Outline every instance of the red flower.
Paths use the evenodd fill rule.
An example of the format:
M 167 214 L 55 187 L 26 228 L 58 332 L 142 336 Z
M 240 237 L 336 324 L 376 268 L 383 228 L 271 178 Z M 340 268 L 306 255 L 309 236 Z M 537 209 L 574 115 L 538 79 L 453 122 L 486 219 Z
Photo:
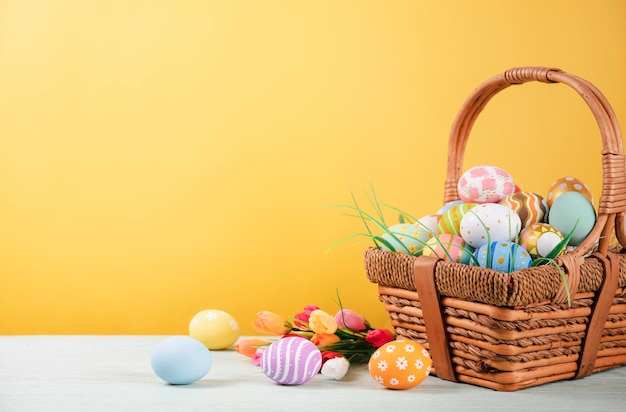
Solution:
M 322 364 L 323 364 L 328 360 L 339 357 L 343 357 L 343 355 L 339 353 L 330 351 L 323 351 L 321 352 L 322 358 Z
M 319 307 L 318 306 L 309 304 L 310 305 L 305 306 L 304 310 L 301 312 L 295 315 L 294 318 L 302 321 L 308 323 L 310 318 L 310 314 L 315 310 L 319 309 Z M 307 325 L 303 323 L 295 321 L 294 326 L 298 328 L 303 329 L 307 327 Z
M 387 329 L 382 329 L 378 329 L 372 330 L 367 334 L 366 339 L 368 343 L 375 347 L 380 347 L 394 339 L 393 333 Z

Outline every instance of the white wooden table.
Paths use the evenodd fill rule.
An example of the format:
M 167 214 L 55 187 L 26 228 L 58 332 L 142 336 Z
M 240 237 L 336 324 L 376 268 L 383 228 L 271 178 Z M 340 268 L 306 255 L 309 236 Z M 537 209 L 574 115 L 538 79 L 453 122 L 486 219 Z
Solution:
M 213 352 L 213 366 L 205 378 L 191 385 L 179 386 L 169 385 L 160 380 L 150 368 L 151 349 L 163 336 L 0 336 L 0 412 L 27 411 L 285 411 L 378 411 L 382 410 L 417 411 L 626 411 L 626 367 L 598 373 L 579 381 L 562 381 L 516 392 L 506 393 L 469 385 L 451 383 L 432 376 L 415 389 L 399 391 L 385 389 L 373 381 L 364 365 L 353 366 L 342 381 L 329 380 L 320 375 L 302 386 L 281 386 L 270 380 L 246 358 L 231 350 Z

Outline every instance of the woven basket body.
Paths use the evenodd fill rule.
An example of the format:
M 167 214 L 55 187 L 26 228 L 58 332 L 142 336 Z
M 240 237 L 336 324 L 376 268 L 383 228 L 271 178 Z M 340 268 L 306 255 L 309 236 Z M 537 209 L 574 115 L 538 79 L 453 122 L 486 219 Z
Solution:
M 533 81 L 565 84 L 576 90 L 594 114 L 602 136 L 603 184 L 596 223 L 588 237 L 577 248 L 556 259 L 561 271 L 554 265 L 543 265 L 508 273 L 440 260 L 433 257 L 415 256 L 370 248 L 365 251 L 365 266 L 368 279 L 379 286 L 379 296 L 389 314 L 397 335 L 420 342 L 430 350 L 435 374 L 443 379 L 473 384 L 497 390 L 512 391 L 559 380 L 578 378 L 626 363 L 626 263 L 624 225 L 624 212 L 626 208 L 626 171 L 620 130 L 614 113 L 604 96 L 589 82 L 557 69 L 538 67 L 523 67 L 509 70 L 486 81 L 471 94 L 462 107 L 452 127 L 449 144 L 448 167 L 444 196 L 445 203 L 458 199 L 457 184 L 462 172 L 462 158 L 472 125 L 491 97 L 507 87 Z M 566 283 L 562 279 L 561 272 L 565 273 Z

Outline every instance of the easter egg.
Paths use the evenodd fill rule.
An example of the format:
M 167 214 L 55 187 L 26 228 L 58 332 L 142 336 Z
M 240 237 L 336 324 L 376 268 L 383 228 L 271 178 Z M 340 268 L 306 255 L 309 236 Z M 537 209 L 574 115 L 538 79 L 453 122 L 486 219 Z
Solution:
M 472 247 L 467 246 L 463 238 L 457 235 L 449 234 L 441 234 L 428 240 L 423 250 L 423 256 L 435 256 L 442 259 L 458 263 L 468 264 L 471 258 L 470 253 L 474 252 Z
M 421 227 L 426 229 L 432 233 L 437 233 L 438 223 L 440 215 L 435 214 L 431 215 L 424 216 L 420 218 L 414 223 L 416 227 Z
M 530 254 L 521 246 L 513 242 L 507 241 L 495 241 L 487 245 L 483 245 L 474 253 L 481 267 L 492 269 L 499 272 L 509 273 L 513 271 L 520 270 L 529 267 L 532 262 Z
M 595 209 L 589 199 L 582 194 L 577 192 L 566 192 L 561 194 L 554 200 L 548 216 L 548 223 L 566 236 L 573 230 L 569 245 L 576 246 L 580 245 L 591 231 L 595 225 L 596 217 Z
M 478 248 L 490 242 L 499 241 L 509 241 L 516 238 L 521 229 L 521 218 L 510 207 L 496 203 L 486 203 L 477 205 L 465 214 L 461 221 L 460 228 L 461 236 L 468 244 L 474 248 Z
M 385 344 L 376 350 L 372 355 L 368 363 L 368 369 L 371 376 L 376 382 L 385 387 L 391 389 L 407 389 L 415 387 L 424 381 L 430 372 L 432 361 L 428 352 L 422 345 L 416 342 L 408 340 L 395 340 Z
M 197 313 L 191 320 L 189 324 L 189 332 L 190 336 L 203 343 L 208 349 L 215 350 L 219 350 L 228 348 L 237 341 L 240 335 L 240 330 L 237 321 L 228 313 L 220 310 L 212 309 L 208 309 Z
M 533 224 L 542 222 L 548 211 L 548 205 L 546 200 L 540 195 L 532 192 L 522 191 L 505 196 L 499 203 L 509 207 L 519 215 L 522 223 L 522 229 Z
M 447 233 L 449 234 L 460 235 L 459 228 L 461 220 L 465 213 L 478 204 L 476 203 L 462 203 L 449 208 L 445 213 L 441 215 L 438 221 L 438 226 L 437 233 Z
M 181 385 L 189 384 L 202 378 L 210 371 L 212 364 L 212 360 L 211 353 L 204 344 L 193 338 L 188 336 L 171 336 L 160 341 L 153 349 L 151 356 L 151 365 L 153 370 L 159 378 L 170 384 Z
M 483 165 L 474 167 L 466 171 L 458 181 L 457 188 L 460 199 L 467 203 L 496 203 L 506 196 L 510 194 L 514 193 L 516 187 L 512 177 L 508 172 L 498 167 L 494 166 Z
M 393 248 L 396 252 L 411 254 L 417 254 L 422 251 L 423 246 L 432 235 L 427 229 L 408 223 L 402 223 L 389 227 L 388 230 L 381 235 L 386 241 L 390 243 Z M 382 250 L 390 250 L 385 244 L 382 244 Z
M 590 188 L 583 182 L 575 177 L 567 176 L 566 177 L 562 177 L 554 181 L 551 185 L 547 195 L 547 202 L 549 207 L 551 207 L 555 199 L 565 192 L 575 192 L 581 194 L 593 204 L 593 198 Z
M 531 225 L 520 232 L 519 239 L 519 244 L 526 249 L 533 259 L 536 259 L 540 257 L 546 257 L 557 245 L 563 239 L 563 235 L 555 228 L 545 223 L 537 223 Z M 564 253 L 564 250 L 558 254 Z
M 449 209 L 454 206 L 464 203 L 464 201 L 462 200 L 455 200 L 450 202 L 449 202 L 444 205 L 438 210 L 436 214 L 438 215 L 442 215 L 443 214 Z
M 305 383 L 314 378 L 321 368 L 322 364 L 322 358 L 321 353 L 317 346 L 307 339 L 300 337 L 292 336 L 288 336 L 272 343 L 265 350 L 261 356 L 260 366 L 264 374 L 271 379 L 276 382 L 283 385 L 299 385 Z

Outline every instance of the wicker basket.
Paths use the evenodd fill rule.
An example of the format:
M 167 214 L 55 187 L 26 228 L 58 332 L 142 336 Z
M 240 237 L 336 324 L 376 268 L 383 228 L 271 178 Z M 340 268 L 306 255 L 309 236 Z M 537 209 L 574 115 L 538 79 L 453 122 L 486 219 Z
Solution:
M 576 90 L 594 114 L 602 135 L 603 183 L 596 224 L 586 239 L 574 250 L 560 256 L 556 261 L 565 273 L 571 296 L 571 305 L 567 301 L 567 292 L 558 270 L 554 265 L 537 266 L 509 273 L 449 262 L 432 257 L 416 256 L 370 248 L 364 253 L 367 278 L 378 285 L 379 296 L 389 314 L 397 335 L 421 342 L 428 348 L 433 359 L 433 373 L 446 380 L 468 383 L 502 391 L 513 391 L 559 380 L 578 378 L 626 363 L 626 255 L 622 252 L 626 237 L 624 233 L 624 212 L 626 208 L 626 166 L 619 127 L 614 112 L 601 92 L 587 81 L 557 69 L 538 67 L 522 67 L 509 70 L 486 81 L 472 93 L 461 108 L 451 130 L 444 202 L 458 200 L 457 183 L 461 175 L 462 159 L 469 133 L 478 115 L 492 97 L 509 86 L 534 81 L 565 84 Z

